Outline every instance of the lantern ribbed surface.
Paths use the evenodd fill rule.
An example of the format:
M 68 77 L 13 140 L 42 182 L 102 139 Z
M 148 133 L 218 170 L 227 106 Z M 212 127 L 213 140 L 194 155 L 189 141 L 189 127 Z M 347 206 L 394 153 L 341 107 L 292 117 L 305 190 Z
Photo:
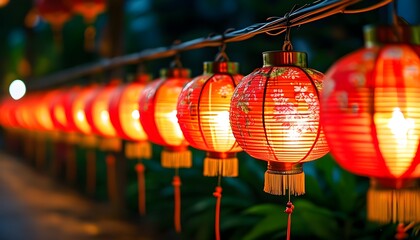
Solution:
M 263 52 L 264 66 L 245 76 L 236 88 L 232 98 L 230 112 L 230 121 L 233 133 L 238 143 L 248 154 L 257 159 L 268 161 L 268 169 L 266 173 L 264 191 L 278 195 L 285 195 L 287 189 L 294 195 L 304 194 L 304 178 L 301 163 L 317 159 L 325 155 L 329 150 L 319 123 L 319 93 L 321 89 L 323 74 L 315 70 L 306 67 L 306 54 L 299 52 L 280 52 Z
M 352 173 L 372 178 L 372 186 L 368 193 L 368 219 L 383 222 L 401 222 L 420 221 L 420 194 L 418 180 L 420 176 L 420 158 L 419 147 L 420 125 L 420 46 L 402 43 L 390 43 L 380 47 L 376 46 L 361 49 L 337 61 L 328 71 L 326 75 L 321 108 L 321 119 L 333 156 L 340 165 Z
M 93 133 L 103 137 L 116 137 L 117 133 L 112 125 L 109 114 L 108 107 L 109 102 L 112 93 L 117 87 L 116 82 L 112 82 L 108 85 L 101 88 L 96 91 L 92 91 L 88 97 L 87 96 L 85 108 L 86 119 L 92 129 Z
M 162 72 L 162 77 L 148 84 L 147 84 L 140 97 L 140 120 L 149 140 L 154 143 L 165 147 L 162 152 L 161 161 L 162 166 L 170 168 L 191 167 L 191 153 L 188 149 L 188 144 L 179 126 L 177 116 L 177 103 L 178 97 L 184 85 L 191 80 L 189 77 L 189 70 L 182 68 L 171 68 Z
M 110 119 L 119 137 L 129 141 L 126 144 L 126 157 L 130 158 L 139 157 L 150 158 L 151 154 L 151 149 L 150 145 L 147 141 L 147 136 L 140 122 L 139 101 L 140 96 L 145 86 L 146 81 L 150 79 L 149 75 L 139 75 L 136 81 L 131 83 L 119 86 L 114 90 L 110 98 L 109 107 Z
M 185 137 L 192 147 L 208 152 L 204 164 L 204 176 L 229 176 L 233 177 L 238 175 L 238 161 L 235 153 L 242 150 L 237 143 L 233 135 L 229 122 L 229 117 L 230 101 L 234 90 L 237 84 L 243 76 L 237 73 L 238 64 L 233 62 L 204 62 L 204 73 L 194 79 L 184 87 L 178 99 L 177 116 L 182 131 Z

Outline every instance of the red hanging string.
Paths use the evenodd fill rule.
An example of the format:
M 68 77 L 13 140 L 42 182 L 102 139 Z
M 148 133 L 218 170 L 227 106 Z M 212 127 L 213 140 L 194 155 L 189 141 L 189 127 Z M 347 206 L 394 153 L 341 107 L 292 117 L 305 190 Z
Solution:
M 87 170 L 86 189 L 88 193 L 88 194 L 92 195 L 95 193 L 96 189 L 96 159 L 95 150 L 93 149 L 89 149 L 86 154 L 86 160 L 87 164 L 86 169 Z
M 216 240 L 220 240 L 220 212 L 221 202 L 222 192 L 222 188 L 221 186 L 217 186 L 213 195 L 216 199 L 215 216 L 215 238 Z
M 135 167 L 137 173 L 138 183 L 138 203 L 139 211 L 140 215 L 144 216 L 146 213 L 146 198 L 145 193 L 146 195 L 145 186 L 145 177 L 144 175 L 145 167 L 142 163 L 138 163 Z
M 177 175 L 176 174 L 173 178 L 172 184 L 174 188 L 174 221 L 175 231 L 178 233 L 182 232 L 181 231 L 181 197 L 180 192 L 181 180 L 179 176 Z
M 290 200 L 286 205 L 286 208 L 284 212 L 288 214 L 287 232 L 286 239 L 288 240 L 290 240 L 291 224 L 291 216 L 293 212 L 294 208 L 294 206 Z
M 107 178 L 108 192 L 108 196 L 111 201 L 115 201 L 116 199 L 116 181 L 115 164 L 116 160 L 114 156 L 112 154 L 108 154 L 106 155 L 107 171 Z
M 408 238 L 409 236 L 406 232 L 412 227 L 414 226 L 414 221 L 406 226 L 405 227 L 403 223 L 400 223 L 397 225 L 395 237 L 396 240 L 403 240 Z

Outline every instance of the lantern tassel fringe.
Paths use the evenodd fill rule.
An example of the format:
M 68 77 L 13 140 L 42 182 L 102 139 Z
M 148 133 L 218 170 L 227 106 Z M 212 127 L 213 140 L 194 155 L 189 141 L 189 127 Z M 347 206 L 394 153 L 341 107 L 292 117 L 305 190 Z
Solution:
M 211 158 L 207 157 L 204 161 L 204 168 L 203 175 L 212 177 L 216 176 L 231 177 L 237 177 L 238 175 L 238 160 L 235 156 L 235 158 L 224 158 L 226 159 Z
M 380 189 L 371 187 L 368 191 L 367 196 L 367 216 L 369 220 L 378 222 L 383 223 L 392 222 L 396 223 L 401 222 L 420 222 L 420 189 Z
M 303 172 L 296 174 L 286 175 L 278 174 L 268 171 L 265 172 L 264 191 L 274 195 L 286 195 L 289 189 L 291 195 L 295 195 L 296 196 L 305 194 L 305 176 Z
M 161 156 L 161 163 L 162 167 L 169 168 L 191 168 L 192 164 L 192 154 L 189 150 L 181 151 L 171 151 L 163 150 Z
M 146 159 L 150 159 L 152 155 L 151 145 L 150 143 L 146 141 L 141 141 L 143 142 L 128 142 L 125 147 L 125 156 L 129 159 L 136 159 L 141 158 Z

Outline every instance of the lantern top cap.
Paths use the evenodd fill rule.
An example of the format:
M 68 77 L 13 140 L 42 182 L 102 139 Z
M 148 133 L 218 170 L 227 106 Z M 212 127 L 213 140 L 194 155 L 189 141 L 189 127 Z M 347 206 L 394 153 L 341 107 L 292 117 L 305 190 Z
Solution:
M 216 61 L 212 62 L 204 62 L 203 66 L 205 74 L 220 73 L 236 74 L 238 73 L 239 65 L 237 62 L 221 61 Z
M 286 66 L 284 65 L 296 66 L 304 68 L 307 67 L 307 55 L 305 52 L 291 51 L 265 51 L 267 52 L 263 52 L 263 65 L 264 67 L 273 66 Z
M 383 44 L 396 43 L 402 43 L 409 44 L 420 45 L 420 25 L 414 26 L 405 25 L 389 26 L 380 26 L 368 25 L 363 28 L 364 31 L 365 47 L 370 48 L 368 47 L 379 46 Z
M 190 76 L 190 70 L 186 68 L 181 68 L 175 67 L 177 68 L 173 68 L 161 69 L 160 72 L 160 76 L 163 78 L 189 78 Z

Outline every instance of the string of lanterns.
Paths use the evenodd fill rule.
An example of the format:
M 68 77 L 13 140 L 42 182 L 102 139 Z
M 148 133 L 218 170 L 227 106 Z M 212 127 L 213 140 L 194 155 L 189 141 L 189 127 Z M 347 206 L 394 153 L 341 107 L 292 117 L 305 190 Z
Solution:
M 293 23 L 290 13 L 286 20 L 287 30 L 285 44 L 282 51 L 263 52 L 263 66 L 244 76 L 238 74 L 238 64 L 228 60 L 224 47 L 228 39 L 223 38 L 221 51 L 214 62 L 205 62 L 203 74 L 191 79 L 189 69 L 183 68 L 177 56 L 169 68 L 162 71 L 161 77 L 150 82 L 147 75 L 140 73 L 136 81 L 126 84 L 114 79 L 105 85 L 98 84 L 29 92 L 25 97 L 19 100 L 4 98 L 0 104 L 1 115 L 0 124 L 5 128 L 20 132 L 30 131 L 40 136 L 71 144 L 79 143 L 92 148 L 96 146 L 107 152 L 107 169 L 115 168 L 115 152 L 121 151 L 121 139 L 129 140 L 124 152 L 128 158 L 149 158 L 151 153 L 149 141 L 164 147 L 160 160 L 163 167 L 175 169 L 172 185 L 174 189 L 174 225 L 177 232 L 181 231 L 180 186 L 179 169 L 192 167 L 192 155 L 188 148 L 191 147 L 208 152 L 204 162 L 204 176 L 217 176 L 219 180 L 214 195 L 217 199 L 215 228 L 216 239 L 220 239 L 219 220 L 222 188 L 221 177 L 234 177 L 238 175 L 236 153 L 243 150 L 256 159 L 267 161 L 264 191 L 276 195 L 289 195 L 286 211 L 289 221 L 287 238 L 290 238 L 291 215 L 294 208 L 289 196 L 305 194 L 305 187 L 302 163 L 320 158 L 331 150 L 332 155 L 342 167 L 356 174 L 372 177 L 372 186 L 368 193 L 368 219 L 375 221 L 407 223 L 420 222 L 420 194 L 419 183 L 420 173 L 419 128 L 420 108 L 417 97 L 420 92 L 420 32 L 418 27 L 403 26 L 396 23 L 393 27 L 367 29 L 366 47 L 340 60 L 329 69 L 325 75 L 307 66 L 306 53 L 294 51 L 289 41 L 291 26 L 308 22 L 327 15 L 313 15 L 313 19 L 304 19 Z M 145 215 L 144 166 L 140 160 L 136 167 L 139 175 L 139 212 Z M 110 199 L 115 198 L 115 173 L 108 171 L 108 192 Z M 93 174 L 94 164 L 87 170 L 91 178 L 86 187 L 94 188 L 95 184 Z M 114 66 L 130 61 L 126 59 L 106 66 Z M 74 153 L 68 155 L 69 162 L 74 162 Z M 155 56 L 167 56 L 167 49 Z M 40 160 L 45 154 L 45 149 L 40 149 Z M 342 1 L 346 7 L 354 1 Z M 70 169 L 67 177 L 74 179 Z M 297 9 L 300 14 L 308 9 Z M 95 159 L 91 154 L 87 159 Z

